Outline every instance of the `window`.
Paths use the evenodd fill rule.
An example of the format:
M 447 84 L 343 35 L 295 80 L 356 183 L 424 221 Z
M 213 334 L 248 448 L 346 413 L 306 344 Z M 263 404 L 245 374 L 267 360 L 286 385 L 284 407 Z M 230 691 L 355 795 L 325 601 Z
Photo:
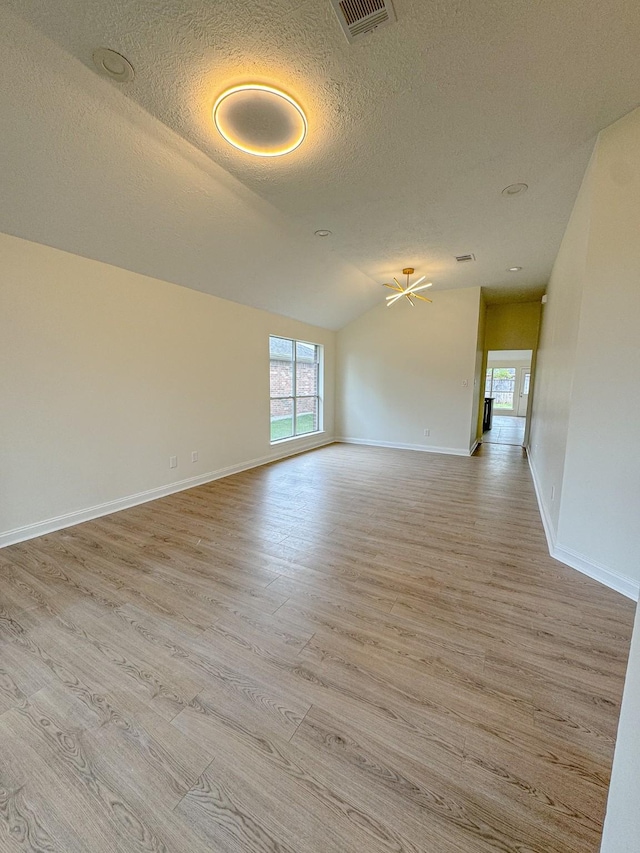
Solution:
M 512 410 L 514 407 L 514 398 L 516 378 L 516 368 L 506 367 L 496 367 L 492 368 L 487 368 L 485 391 L 485 397 L 494 397 L 494 409 L 505 409 Z
M 270 436 L 272 442 L 320 431 L 322 418 L 320 388 L 321 354 L 322 348 L 315 344 L 272 336 L 269 337 L 270 356 Z

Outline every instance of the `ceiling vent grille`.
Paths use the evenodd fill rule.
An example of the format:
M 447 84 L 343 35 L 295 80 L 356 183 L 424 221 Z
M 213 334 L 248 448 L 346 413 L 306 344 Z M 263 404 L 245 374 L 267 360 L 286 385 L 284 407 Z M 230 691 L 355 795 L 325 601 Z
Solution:
M 391 0 L 331 0 L 334 9 L 347 39 L 350 43 L 357 38 L 365 35 L 375 29 L 395 22 L 396 16 Z
M 458 256 L 456 256 L 456 261 L 459 262 L 466 262 L 473 261 L 476 259 L 474 254 L 469 253 L 471 254 L 465 254 Z

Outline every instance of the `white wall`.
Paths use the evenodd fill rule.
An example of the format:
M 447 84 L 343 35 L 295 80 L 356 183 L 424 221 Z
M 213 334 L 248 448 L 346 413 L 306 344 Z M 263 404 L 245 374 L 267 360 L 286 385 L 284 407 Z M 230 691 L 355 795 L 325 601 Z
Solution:
M 480 305 L 480 288 L 433 292 L 433 304 L 420 304 L 413 308 L 408 304 L 398 303 L 388 310 L 381 293 L 380 304 L 338 332 L 337 343 L 340 368 L 337 383 L 338 417 L 337 434 L 347 440 L 397 445 L 465 454 L 469 452 L 471 435 L 475 432 L 474 403 L 474 381 Z M 431 430 L 429 438 L 424 436 L 424 428 Z
M 487 353 L 487 368 L 499 366 L 510 366 L 530 368 L 533 354 L 531 350 L 516 350 L 496 351 L 492 350 Z
M 554 541 L 557 537 L 567 436 L 585 267 L 590 214 L 592 175 L 589 168 L 583 182 L 557 256 L 547 289 L 547 304 L 543 306 L 541 329 L 538 349 L 529 445 L 529 458 L 534 469 L 545 518 Z
M 7 543 L 49 529 L 38 524 L 152 490 L 172 490 L 178 481 L 210 475 L 290 453 L 334 436 L 335 333 L 13 237 L 0 234 L 0 357 L 2 365 L 0 424 L 0 542 Z M 270 333 L 309 340 L 325 345 L 325 435 L 309 439 L 298 439 L 272 447 L 269 442 L 268 337 Z M 53 528 L 81 519 L 83 514 L 48 524 Z M 169 455 L 178 455 L 178 469 L 169 469 Z M 199 451 L 198 463 L 190 462 L 193 449 Z
M 557 539 L 567 548 L 588 556 L 590 560 L 640 582 L 640 337 L 640 109 L 601 133 L 593 166 L 595 172 L 586 271 L 584 282 L 567 444 L 562 505 Z
M 530 454 L 542 506 L 553 547 L 573 561 L 626 578 L 636 585 L 640 582 L 640 459 L 637 449 L 640 433 L 640 203 L 640 110 L 634 112 L 601 133 L 552 273 L 544 315 L 535 382 Z

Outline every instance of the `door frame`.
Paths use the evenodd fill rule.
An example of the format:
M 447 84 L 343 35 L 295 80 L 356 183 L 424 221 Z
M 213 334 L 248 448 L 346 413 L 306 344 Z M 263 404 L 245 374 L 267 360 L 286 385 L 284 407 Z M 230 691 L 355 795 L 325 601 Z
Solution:
M 519 369 L 518 396 L 518 403 L 516 409 L 516 415 L 519 417 L 525 417 L 526 419 L 528 408 L 528 401 L 531 385 L 531 379 L 532 369 L 530 365 L 529 367 L 523 367 Z M 529 388 L 526 394 L 524 394 L 525 379 L 527 374 L 529 375 Z M 524 412 L 522 410 L 524 405 Z

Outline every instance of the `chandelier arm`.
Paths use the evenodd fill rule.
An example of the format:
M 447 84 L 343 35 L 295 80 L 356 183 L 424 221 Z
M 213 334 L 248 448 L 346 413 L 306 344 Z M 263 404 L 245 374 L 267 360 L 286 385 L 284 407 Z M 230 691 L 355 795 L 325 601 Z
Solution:
M 404 291 L 400 293 L 399 293 L 394 296 L 392 296 L 390 300 L 387 301 L 387 307 L 391 307 L 394 303 L 404 295 Z
M 414 283 L 407 287 L 408 292 L 412 292 L 416 289 L 420 289 L 418 287 L 426 278 L 426 276 L 422 276 L 421 278 L 417 279 Z
M 417 287 L 413 287 L 409 289 L 409 292 L 415 293 L 415 292 L 423 290 L 428 288 L 432 286 L 432 283 L 427 283 Z

